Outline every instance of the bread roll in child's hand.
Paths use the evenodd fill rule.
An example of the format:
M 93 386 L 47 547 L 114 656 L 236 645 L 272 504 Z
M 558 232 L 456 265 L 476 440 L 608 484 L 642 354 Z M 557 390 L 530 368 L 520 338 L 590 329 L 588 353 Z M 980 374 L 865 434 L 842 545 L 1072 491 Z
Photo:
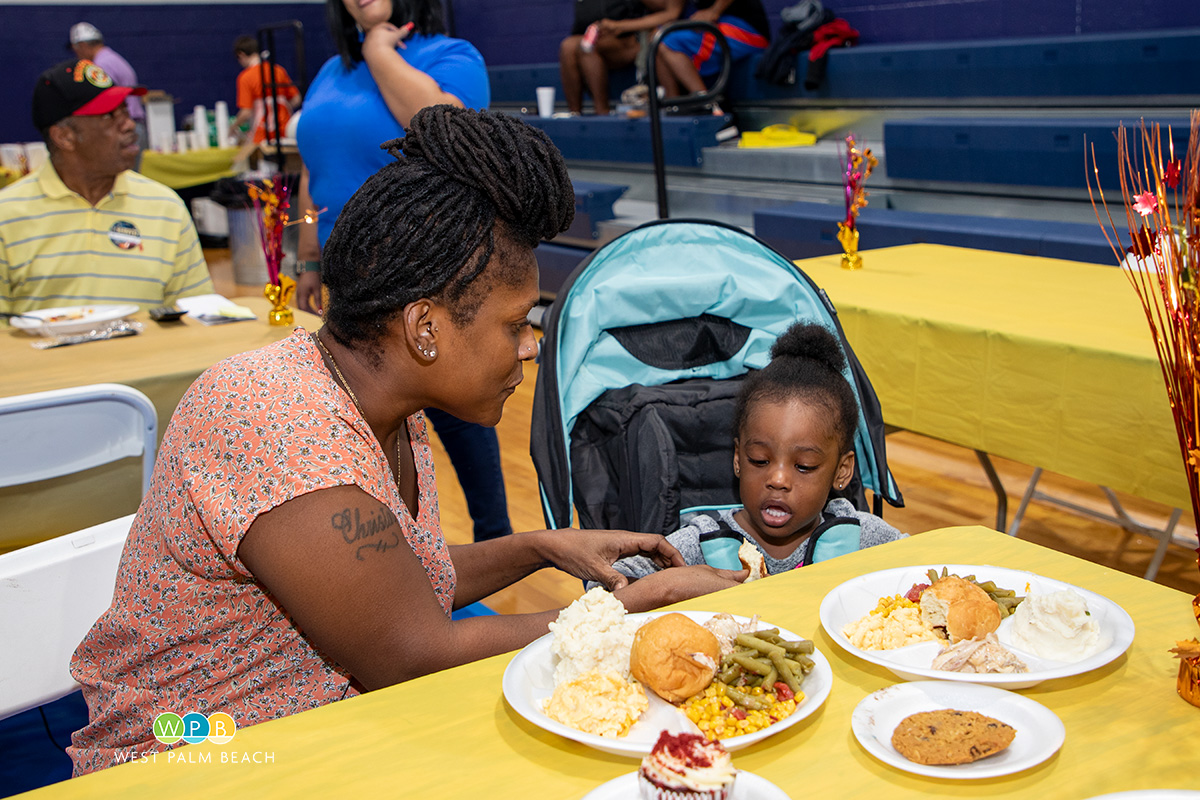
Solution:
M 764 558 L 759 549 L 750 542 L 744 540 L 738 549 L 738 556 L 742 566 L 748 570 L 749 574 L 744 583 L 768 576 Z

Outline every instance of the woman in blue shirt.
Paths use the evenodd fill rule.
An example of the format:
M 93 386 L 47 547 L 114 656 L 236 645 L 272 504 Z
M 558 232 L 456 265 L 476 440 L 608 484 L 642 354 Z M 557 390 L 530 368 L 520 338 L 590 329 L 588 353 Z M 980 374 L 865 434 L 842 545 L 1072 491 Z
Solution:
M 304 167 L 296 200 L 299 209 L 322 209 L 316 225 L 301 225 L 298 252 L 297 304 L 304 310 L 321 313 L 320 253 L 343 207 L 368 177 L 394 160 L 379 144 L 402 136 L 414 113 L 427 106 L 443 104 L 482 110 L 490 103 L 490 89 L 484 59 L 470 43 L 446 36 L 439 0 L 326 0 L 327 21 L 340 54 L 324 64 L 307 91 L 297 128 L 297 140 Z M 511 533 L 495 430 L 462 421 L 442 411 L 426 411 L 451 459 L 469 505 L 476 541 Z

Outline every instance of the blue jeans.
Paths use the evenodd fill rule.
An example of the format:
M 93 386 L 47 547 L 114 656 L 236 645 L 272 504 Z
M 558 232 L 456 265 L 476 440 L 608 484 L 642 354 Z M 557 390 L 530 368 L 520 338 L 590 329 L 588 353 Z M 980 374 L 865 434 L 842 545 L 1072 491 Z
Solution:
M 469 511 L 474 524 L 474 541 L 481 541 L 513 533 L 508 516 L 497 435 L 495 429 L 464 421 L 438 409 L 426 408 L 425 412 L 451 460 L 464 493 Z

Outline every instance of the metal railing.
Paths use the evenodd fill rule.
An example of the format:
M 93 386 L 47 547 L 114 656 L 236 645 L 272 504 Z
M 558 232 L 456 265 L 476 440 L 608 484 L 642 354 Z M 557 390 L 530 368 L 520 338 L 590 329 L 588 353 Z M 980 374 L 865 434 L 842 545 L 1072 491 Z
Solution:
M 716 25 L 708 22 L 692 20 L 684 20 L 667 24 L 658 29 L 651 41 L 647 58 L 648 112 L 650 120 L 658 213 L 659 219 L 666 219 L 669 215 L 660 113 L 663 108 L 676 112 L 684 112 L 708 105 L 721 95 L 728 81 L 732 65 L 731 52 L 726 38 Z M 712 87 L 706 91 L 661 101 L 658 96 L 656 61 L 658 47 L 664 37 L 672 32 L 689 29 L 699 29 L 714 36 L 716 42 L 720 47 L 722 62 L 720 71 Z

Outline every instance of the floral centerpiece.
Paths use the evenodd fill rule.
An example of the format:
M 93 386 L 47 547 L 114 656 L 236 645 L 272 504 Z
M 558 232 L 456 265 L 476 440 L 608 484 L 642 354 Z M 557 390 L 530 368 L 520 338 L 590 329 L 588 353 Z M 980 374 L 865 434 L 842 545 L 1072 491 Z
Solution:
M 841 263 L 842 267 L 848 269 L 858 269 L 862 267 L 862 259 L 858 251 L 859 233 L 856 222 L 860 210 L 867 205 L 865 182 L 878 162 L 870 149 L 861 147 L 852 133 L 845 138 L 846 149 L 843 171 L 846 213 L 843 221 L 838 224 L 838 240 L 842 244 L 844 252 Z
M 1143 307 L 1156 349 L 1176 427 L 1195 520 L 1200 531 L 1200 290 L 1196 281 L 1200 264 L 1200 111 L 1191 112 L 1188 150 L 1180 159 L 1168 127 L 1165 144 L 1159 124 L 1142 124 L 1131 133 L 1122 127 L 1117 131 L 1119 181 L 1129 248 L 1125 247 L 1104 195 L 1093 148 L 1087 186 L 1099 223 Z M 1176 689 L 1186 700 L 1200 707 L 1200 640 L 1180 641 L 1172 651 L 1181 660 Z M 1191 603 L 1196 619 L 1200 623 L 1200 594 Z
M 268 315 L 269 324 L 290 325 L 294 320 L 294 315 L 288 304 L 295 290 L 295 280 L 279 272 L 283 257 L 282 236 L 289 219 L 290 189 L 285 183 L 266 178 L 260 184 L 248 183 L 248 193 L 254 205 L 269 280 L 264 288 L 264 294 L 273 305 Z

